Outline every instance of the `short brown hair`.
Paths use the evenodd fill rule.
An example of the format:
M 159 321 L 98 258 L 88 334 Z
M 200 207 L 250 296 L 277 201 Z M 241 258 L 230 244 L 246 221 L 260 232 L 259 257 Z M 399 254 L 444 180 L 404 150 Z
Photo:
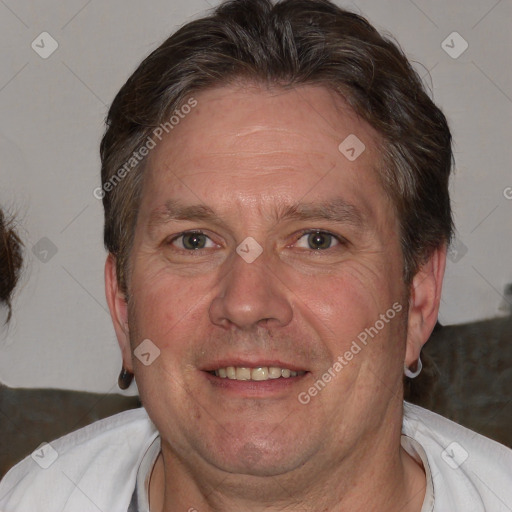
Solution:
M 103 194 L 105 213 L 104 241 L 107 249 L 117 257 L 117 276 L 122 290 L 126 291 L 127 264 L 136 221 L 144 170 L 144 161 L 123 173 L 123 179 L 119 179 L 121 169 L 157 126 L 163 122 L 194 92 L 240 80 L 284 87 L 307 85 L 322 85 L 340 94 L 358 114 L 381 135 L 383 142 L 379 174 L 384 188 L 392 200 L 400 223 L 405 283 L 409 284 L 420 265 L 434 249 L 450 241 L 453 230 L 448 184 L 452 163 L 451 135 L 445 117 L 425 92 L 421 80 L 397 45 L 383 36 L 360 15 L 344 10 L 327 0 L 283 0 L 274 4 L 269 0 L 230 0 L 217 7 L 211 15 L 186 24 L 145 59 L 117 94 L 107 117 L 107 129 L 101 144 L 102 182 L 110 184 L 108 192 Z
M 0 208 L 0 303 L 8 307 L 8 312 L 7 321 L 9 321 L 11 316 L 11 295 L 18 281 L 22 265 L 23 256 L 22 255 L 22 242 L 13 227 L 13 220 L 8 221 Z

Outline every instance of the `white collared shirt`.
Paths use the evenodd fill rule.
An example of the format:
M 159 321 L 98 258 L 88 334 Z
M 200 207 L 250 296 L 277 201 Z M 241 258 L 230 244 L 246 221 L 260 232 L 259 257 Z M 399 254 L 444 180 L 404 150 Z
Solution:
M 144 408 L 124 412 L 97 422 L 43 446 L 11 469 L 0 483 L 0 512 L 148 512 L 147 482 L 152 468 L 160 450 L 160 437 Z M 407 452 L 423 465 L 426 475 L 426 494 L 421 512 L 512 512 L 512 450 L 431 412 L 412 404 L 404 403 L 404 415 L 401 444 Z

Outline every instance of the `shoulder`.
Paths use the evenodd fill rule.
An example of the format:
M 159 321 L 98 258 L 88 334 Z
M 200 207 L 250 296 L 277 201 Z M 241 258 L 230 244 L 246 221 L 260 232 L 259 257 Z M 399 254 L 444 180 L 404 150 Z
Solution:
M 410 437 L 419 443 L 426 455 L 432 477 L 436 506 L 435 510 L 446 510 L 451 506 L 453 510 L 483 511 L 487 510 L 500 511 L 510 510 L 512 502 L 512 450 L 496 442 L 451 421 L 437 414 L 412 404 L 404 403 L 403 434 Z
M 92 510 L 126 511 L 135 486 L 137 469 L 147 448 L 158 434 L 143 407 L 111 416 L 42 446 L 11 469 L 0 483 L 0 511 L 9 512 L 60 510 L 66 506 L 66 510 L 85 512 Z

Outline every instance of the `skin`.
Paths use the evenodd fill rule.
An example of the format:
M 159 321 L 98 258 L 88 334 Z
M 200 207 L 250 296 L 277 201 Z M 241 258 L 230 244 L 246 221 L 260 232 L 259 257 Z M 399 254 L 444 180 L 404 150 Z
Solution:
M 437 319 L 445 260 L 444 246 L 433 253 L 408 287 L 403 283 L 398 221 L 375 170 L 379 161 L 378 134 L 352 112 L 342 99 L 318 85 L 286 90 L 240 84 L 203 91 L 194 96 L 199 103 L 149 155 L 131 255 L 127 303 L 115 277 L 115 258 L 110 254 L 106 266 L 106 294 L 126 367 L 134 371 L 143 404 L 161 434 L 162 450 L 150 478 L 151 511 L 290 511 L 421 511 L 426 478 L 422 468 L 400 447 L 403 365 L 413 366 Z M 222 381 L 203 371 L 227 361 L 261 362 L 280 361 L 284 367 L 307 370 L 304 376 L 282 384 Z M 404 307 L 306 406 L 299 402 L 298 394 L 307 390 L 348 350 L 358 334 L 374 324 L 395 302 Z M 288 205 L 321 203 L 338 198 L 349 204 L 359 215 L 340 219 L 277 218 Z M 216 218 L 175 220 L 162 214 L 169 199 L 212 208 Z M 355 161 L 349 161 L 337 148 L 349 134 L 356 134 L 367 148 Z M 146 338 L 160 349 L 160 357 L 145 367 L 132 352 Z M 254 237 L 264 252 L 249 264 L 235 250 L 248 237 Z M 179 233 L 193 229 L 208 235 L 203 249 L 187 250 Z M 302 233 L 309 229 L 333 233 L 320 239 L 320 250 L 314 236 Z

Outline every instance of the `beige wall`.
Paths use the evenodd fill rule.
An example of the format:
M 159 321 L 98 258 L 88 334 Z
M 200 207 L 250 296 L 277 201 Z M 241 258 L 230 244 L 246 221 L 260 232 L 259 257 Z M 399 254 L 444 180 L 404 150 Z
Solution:
M 99 185 L 98 146 L 107 109 L 116 92 L 141 59 L 178 26 L 210 6 L 204 0 L 101 1 L 93 0 L 54 1 L 6 0 L 0 3 L 0 203 L 20 213 L 27 250 L 26 272 L 15 302 L 15 315 L 11 327 L 0 339 L 0 380 L 14 386 L 54 387 L 106 392 L 116 390 L 115 383 L 121 360 L 103 295 L 102 209 L 92 190 Z M 460 246 L 448 267 L 441 317 L 443 323 L 457 323 L 499 315 L 504 284 L 512 281 L 512 198 L 512 175 L 511 168 L 512 68 L 509 57 L 512 50 L 512 2 L 491 0 L 448 0 L 444 2 L 397 0 L 363 0 L 344 5 L 365 14 L 377 27 L 393 33 L 411 59 L 421 62 L 431 73 L 434 99 L 444 108 L 453 129 L 457 170 L 451 187 Z M 469 45 L 466 51 L 454 59 L 441 47 L 444 40 L 453 56 L 464 48 L 464 40 L 449 35 L 456 30 Z M 45 60 L 38 53 L 47 54 L 55 43 L 46 36 L 36 37 L 47 31 L 58 44 L 58 49 Z

